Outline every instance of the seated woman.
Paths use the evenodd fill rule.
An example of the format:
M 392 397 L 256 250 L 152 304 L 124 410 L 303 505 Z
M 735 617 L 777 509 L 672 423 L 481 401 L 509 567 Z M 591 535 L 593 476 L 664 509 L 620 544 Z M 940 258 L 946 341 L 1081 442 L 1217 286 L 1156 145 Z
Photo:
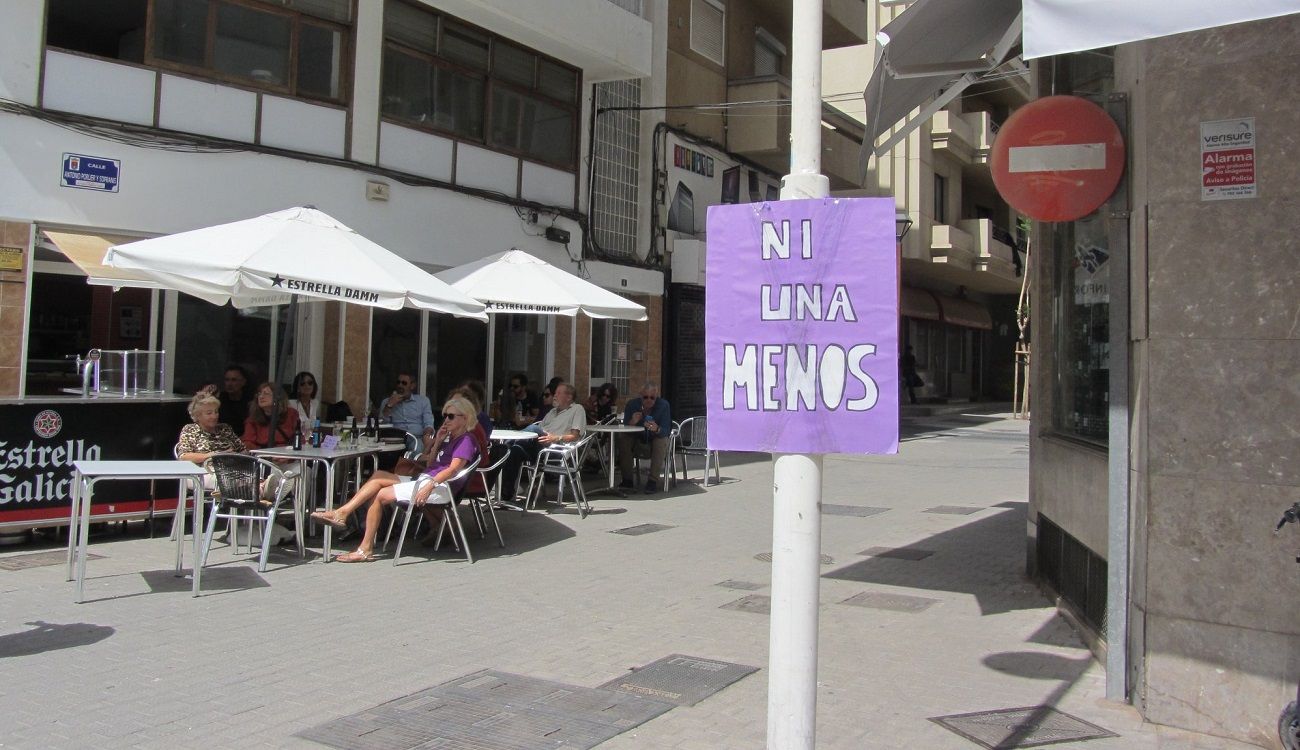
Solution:
M 369 502 L 364 534 L 357 551 L 339 555 L 334 559 L 339 562 L 363 562 L 375 559 L 373 549 L 384 507 L 400 499 L 422 507 L 437 493 L 436 504 L 449 504 L 463 482 L 451 487 L 446 483 L 480 454 L 471 432 L 476 411 L 468 400 L 460 396 L 451 396 L 443 407 L 444 420 L 434 439 L 434 454 L 423 476 L 431 478 L 418 481 L 377 470 L 347 503 L 332 511 L 319 511 L 311 514 L 314 519 L 338 529 L 345 528 L 347 518 Z
M 294 434 L 300 430 L 298 412 L 287 403 L 279 388 L 274 383 L 266 382 L 258 386 L 254 394 L 254 401 L 250 404 L 249 415 L 245 422 L 242 440 L 250 450 L 270 447 L 270 423 L 273 406 L 279 411 L 278 425 L 275 431 L 275 445 L 281 446 L 292 445 Z
M 586 407 L 587 416 L 595 423 L 602 423 L 618 410 L 618 390 L 612 383 L 606 382 L 601 385 L 592 393 L 587 402 Z
M 306 432 L 311 430 L 316 420 L 326 420 L 326 415 L 322 408 L 317 382 L 313 374 L 307 371 L 296 374 L 294 381 L 294 397 L 291 402 L 292 406 L 298 415 L 301 428 Z
M 231 452 L 240 453 L 246 452 L 246 447 L 229 425 L 219 421 L 220 401 L 211 391 L 204 390 L 197 393 L 190 402 L 188 409 L 193 421 L 181 429 L 177 445 L 178 459 L 201 464 L 214 454 Z M 209 477 L 204 479 L 208 489 L 213 489 Z

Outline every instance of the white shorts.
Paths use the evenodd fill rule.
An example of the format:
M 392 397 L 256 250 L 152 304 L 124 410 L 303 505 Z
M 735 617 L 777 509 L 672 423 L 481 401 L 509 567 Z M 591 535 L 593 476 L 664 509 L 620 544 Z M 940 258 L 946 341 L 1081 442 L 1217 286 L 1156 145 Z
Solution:
M 400 483 L 393 487 L 397 503 L 410 503 L 416 489 L 431 480 L 426 478 L 421 481 L 416 481 L 412 479 L 403 477 Z M 450 487 L 445 484 L 436 484 L 425 504 L 432 505 L 450 505 L 453 499 Z

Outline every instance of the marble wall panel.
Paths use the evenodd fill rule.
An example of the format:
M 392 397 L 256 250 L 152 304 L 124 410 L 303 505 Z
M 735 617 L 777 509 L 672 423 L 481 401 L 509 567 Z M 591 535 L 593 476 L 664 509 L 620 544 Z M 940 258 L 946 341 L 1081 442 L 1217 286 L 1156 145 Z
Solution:
M 1151 722 L 1181 727 L 1213 735 L 1238 738 L 1266 747 L 1275 747 L 1276 718 L 1285 702 L 1294 699 L 1296 674 L 1288 655 L 1300 650 L 1300 638 L 1184 620 L 1147 615 L 1145 672 L 1148 679 L 1139 687 L 1145 718 Z
M 1300 173 L 1300 129 L 1296 128 L 1294 99 L 1290 92 L 1291 85 L 1300 75 L 1300 53 L 1294 41 L 1300 37 L 1300 15 L 1169 37 L 1144 44 L 1146 80 L 1141 83 L 1145 91 L 1145 167 L 1149 203 L 1186 202 L 1201 205 L 1199 122 L 1254 116 L 1257 141 L 1256 166 L 1260 197 L 1294 194 L 1296 180 Z M 1261 214 L 1253 199 L 1223 201 L 1249 220 Z
M 1300 334 L 1300 251 L 1297 247 L 1295 226 L 1283 217 L 1300 215 L 1300 196 L 1292 188 L 1289 194 L 1245 200 L 1155 204 L 1149 207 L 1149 247 L 1147 263 L 1149 334 L 1152 338 L 1165 337 L 1222 339 L 1288 339 L 1294 342 Z M 1300 148 L 1293 157 L 1300 162 Z M 1292 180 L 1300 182 L 1300 172 Z
M 1293 560 L 1300 543 L 1300 533 L 1277 537 L 1270 533 L 1283 512 L 1294 500 L 1294 488 L 1275 485 L 1209 480 L 1204 478 L 1152 476 L 1146 512 L 1145 579 L 1151 583 L 1145 590 L 1146 608 L 1152 615 L 1217 623 L 1252 630 L 1268 631 L 1300 637 L 1300 618 L 1296 618 L 1296 602 L 1300 602 L 1300 568 Z
M 1154 339 L 1150 342 L 1148 446 L 1147 462 L 1151 474 L 1204 478 L 1208 480 L 1300 486 L 1300 397 L 1300 340 L 1200 340 Z
M 1103 449 L 1053 437 L 1040 437 L 1034 442 L 1032 457 L 1034 469 L 1030 478 L 1030 496 L 1034 511 L 1047 516 L 1054 523 L 1101 557 L 1106 558 L 1108 553 L 1108 483 L 1107 452 Z

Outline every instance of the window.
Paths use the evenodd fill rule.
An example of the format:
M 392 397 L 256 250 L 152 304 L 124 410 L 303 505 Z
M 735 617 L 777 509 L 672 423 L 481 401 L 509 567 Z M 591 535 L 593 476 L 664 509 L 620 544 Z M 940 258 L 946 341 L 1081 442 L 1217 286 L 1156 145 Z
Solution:
M 47 23 L 47 45 L 55 48 L 170 69 L 302 97 L 344 102 L 351 6 L 350 0 L 300 0 L 273 2 L 254 0 L 103 0 L 89 4 L 76 0 L 50 0 Z
M 776 76 L 782 74 L 784 66 L 784 62 L 787 52 L 785 46 L 774 36 L 763 28 L 756 28 L 754 53 L 754 76 Z
M 384 117 L 440 131 L 572 171 L 576 165 L 579 72 L 547 59 L 530 50 L 438 14 L 395 1 L 386 5 L 384 61 L 381 98 Z
M 948 203 L 948 181 L 947 177 L 936 173 L 934 176 L 934 220 L 936 224 L 948 224 L 948 219 L 947 205 Z
M 1086 440 L 1105 443 L 1108 435 L 1109 347 L 1108 245 L 1104 220 L 1097 213 L 1076 222 L 1052 224 L 1051 235 L 1055 272 L 1053 282 L 1054 395 L 1051 426 L 1058 431 Z
M 690 37 L 690 49 L 719 65 L 724 65 L 725 37 L 725 6 L 717 0 L 691 0 Z

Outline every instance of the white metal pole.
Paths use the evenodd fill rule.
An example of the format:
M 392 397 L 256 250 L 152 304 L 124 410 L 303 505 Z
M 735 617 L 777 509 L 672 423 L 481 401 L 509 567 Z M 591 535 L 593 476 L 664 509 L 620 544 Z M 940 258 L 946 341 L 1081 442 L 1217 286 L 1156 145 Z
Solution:
M 770 625 L 767 750 L 811 750 L 815 747 L 822 466 L 821 455 L 780 454 L 774 457 L 772 575 L 772 601 Z M 822 0 L 792 0 L 791 150 L 790 173 L 782 179 L 781 200 L 828 197 L 830 181 L 820 173 Z

